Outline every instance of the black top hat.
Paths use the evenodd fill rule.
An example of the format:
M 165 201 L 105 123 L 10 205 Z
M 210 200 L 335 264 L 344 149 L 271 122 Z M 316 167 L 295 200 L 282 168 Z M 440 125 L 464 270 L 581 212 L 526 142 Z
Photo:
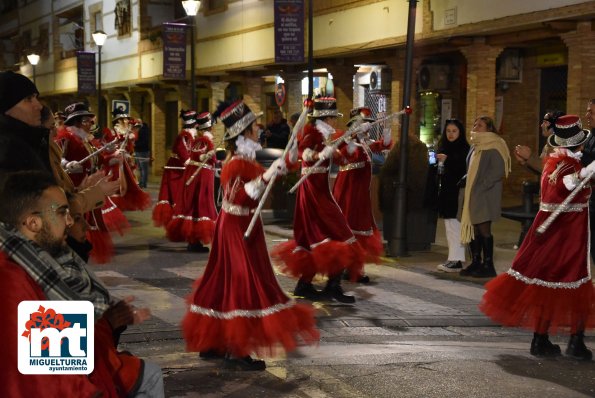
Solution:
M 183 110 L 183 108 L 180 112 L 180 116 L 179 116 L 183 121 L 183 126 L 186 128 L 191 128 L 195 126 L 197 121 L 196 119 L 197 115 L 196 111 L 192 110 Z
M 556 119 L 554 126 L 554 133 L 548 139 L 548 144 L 553 147 L 572 147 L 580 145 L 587 141 L 590 135 L 589 131 L 582 128 L 582 124 L 580 118 L 576 115 L 564 115 Z
M 363 122 L 373 122 L 374 120 L 371 115 L 372 115 L 372 111 L 367 107 L 360 107 L 350 110 L 350 119 L 347 123 L 347 126 L 351 126 L 353 123 L 358 122 L 362 123 Z
M 224 140 L 229 140 L 236 137 L 254 122 L 262 113 L 257 114 L 253 113 L 247 105 L 242 101 L 240 100 L 233 103 L 222 112 L 220 117 L 226 128 L 224 136 Z
M 312 114 L 308 116 L 315 118 L 336 117 L 342 117 L 343 115 L 338 112 L 337 108 L 336 99 L 332 97 L 322 97 L 314 99 L 314 105 Z
M 212 125 L 212 115 L 208 112 L 203 112 L 197 116 L 197 127 L 199 130 L 206 129 L 210 128 Z
M 75 124 L 76 120 L 80 117 L 87 116 L 93 117 L 96 115 L 89 111 L 88 107 L 85 103 L 77 102 L 66 107 L 64 111 L 66 118 L 63 124 L 71 126 Z
M 114 123 L 114 124 L 120 119 L 126 118 L 127 119 L 131 119 L 130 115 L 127 114 L 123 109 L 117 108 L 112 112 L 112 123 Z

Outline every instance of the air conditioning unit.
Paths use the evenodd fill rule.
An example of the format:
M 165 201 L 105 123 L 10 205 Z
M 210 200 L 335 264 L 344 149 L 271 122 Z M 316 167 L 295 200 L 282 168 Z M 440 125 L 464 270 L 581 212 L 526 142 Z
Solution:
M 383 68 L 375 68 L 370 72 L 370 76 L 369 85 L 370 92 L 380 92 L 389 93 L 391 89 L 392 75 L 390 70 L 387 66 Z
M 417 74 L 418 88 L 419 91 L 439 90 L 445 90 L 449 89 L 450 81 L 450 66 L 445 64 L 425 64 L 420 67 Z

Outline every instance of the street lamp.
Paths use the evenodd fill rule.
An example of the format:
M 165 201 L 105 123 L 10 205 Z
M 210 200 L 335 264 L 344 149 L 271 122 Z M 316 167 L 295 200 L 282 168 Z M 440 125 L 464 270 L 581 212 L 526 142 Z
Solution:
M 32 53 L 28 55 L 27 56 L 28 60 L 32 66 L 33 70 L 33 83 L 36 84 L 36 66 L 38 63 L 40 59 L 40 57 L 38 54 Z
M 197 111 L 196 87 L 195 68 L 195 34 L 194 32 L 195 18 L 198 12 L 200 5 L 200 1 L 194 0 L 186 0 L 181 2 L 188 17 L 190 17 L 191 37 L 191 102 L 193 110 Z
M 103 114 L 101 96 L 101 51 L 104 44 L 107 38 L 107 34 L 101 30 L 98 30 L 91 34 L 94 41 L 98 48 L 98 56 L 97 91 L 97 111 L 98 125 L 102 127 L 103 118 Z

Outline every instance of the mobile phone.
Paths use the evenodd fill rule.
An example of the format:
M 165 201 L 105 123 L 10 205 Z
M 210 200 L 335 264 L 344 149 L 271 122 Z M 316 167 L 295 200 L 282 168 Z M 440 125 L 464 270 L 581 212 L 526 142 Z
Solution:
M 429 164 L 431 165 L 435 165 L 437 162 L 436 154 L 434 150 L 430 150 L 428 151 L 429 155 Z

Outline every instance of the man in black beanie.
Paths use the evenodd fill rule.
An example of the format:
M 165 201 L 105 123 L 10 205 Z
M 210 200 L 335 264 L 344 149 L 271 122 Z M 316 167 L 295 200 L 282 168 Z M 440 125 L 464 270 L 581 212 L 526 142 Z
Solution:
M 2 183 L 5 172 L 24 170 L 39 170 L 50 172 L 49 153 L 49 130 L 41 126 L 41 113 L 42 105 L 37 98 L 39 93 L 36 87 L 27 77 L 10 71 L 0 72 L 0 187 Z

